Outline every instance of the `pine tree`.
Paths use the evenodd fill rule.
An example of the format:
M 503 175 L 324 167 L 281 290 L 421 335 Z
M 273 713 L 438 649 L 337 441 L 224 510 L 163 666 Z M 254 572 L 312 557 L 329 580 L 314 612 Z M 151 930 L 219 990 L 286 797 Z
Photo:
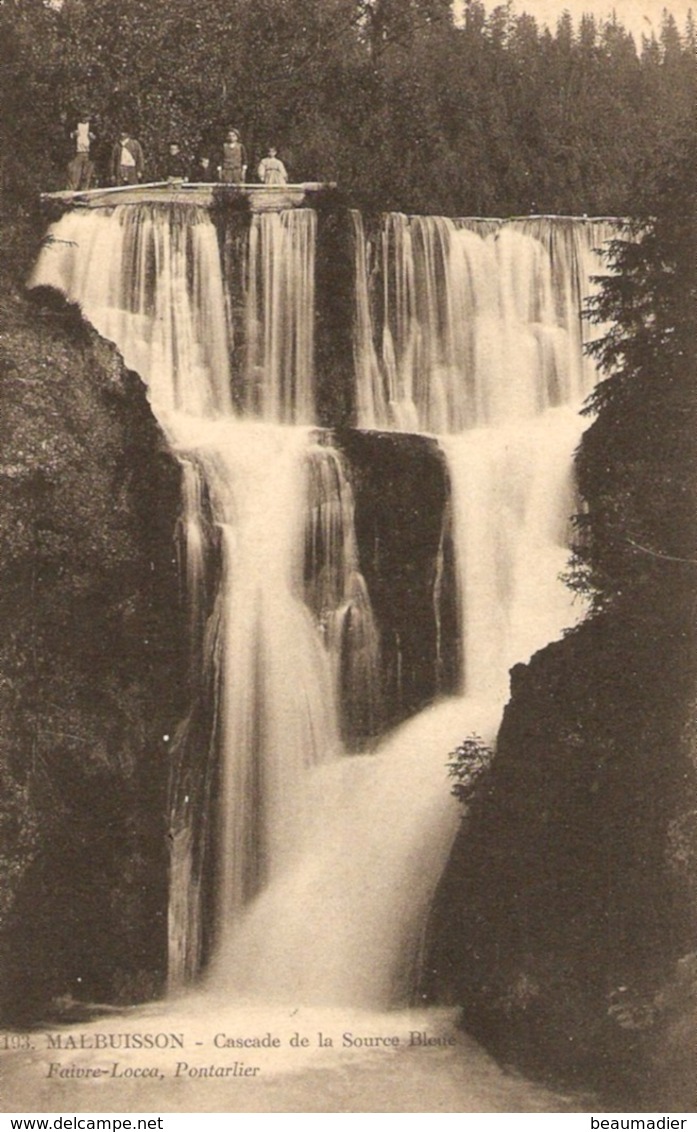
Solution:
M 588 411 L 600 414 L 585 436 L 579 459 L 580 488 L 587 508 L 579 518 L 576 582 L 591 588 L 597 609 L 620 600 L 651 601 L 692 593 L 697 579 L 697 529 L 694 502 L 697 485 L 697 391 L 694 345 L 697 333 L 697 164 L 694 142 L 685 142 L 681 160 L 659 170 L 638 204 L 638 217 L 612 245 L 612 270 L 590 308 L 591 319 L 612 326 L 591 348 L 605 375 L 590 399 Z

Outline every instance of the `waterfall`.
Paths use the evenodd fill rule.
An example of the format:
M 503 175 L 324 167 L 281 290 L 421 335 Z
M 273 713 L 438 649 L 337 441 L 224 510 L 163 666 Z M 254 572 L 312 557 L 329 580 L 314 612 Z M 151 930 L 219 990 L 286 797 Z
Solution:
M 559 577 L 567 565 L 571 516 L 575 510 L 572 462 L 584 423 L 568 406 L 549 410 L 525 422 L 526 428 L 509 426 L 474 429 L 464 435 L 442 437 L 451 475 L 459 552 L 457 556 L 463 662 L 462 685 L 467 694 L 503 703 L 508 689 L 508 672 L 514 663 L 525 660 L 575 622 L 583 611 Z
M 221 623 L 220 726 L 224 747 L 221 776 L 220 828 L 225 852 L 220 855 L 218 917 L 222 926 L 282 867 L 303 824 L 304 768 L 335 755 L 338 744 L 336 709 L 330 662 L 304 600 L 303 560 L 308 436 L 304 430 L 271 429 L 267 426 L 207 422 L 202 432 L 188 440 L 204 472 L 212 498 L 212 510 L 222 535 Z
M 582 300 L 591 290 L 590 278 L 603 269 L 596 250 L 615 232 L 609 223 L 535 219 L 498 223 L 388 214 L 374 242 L 367 239 L 360 216 L 354 213 L 356 253 L 356 364 L 361 427 L 445 434 L 532 417 L 555 405 L 578 405 L 591 389 L 596 373 L 581 349 L 588 333 L 581 318 Z
M 248 273 L 246 288 L 246 306 L 245 413 L 267 420 L 294 423 L 311 423 L 315 420 L 314 397 L 314 323 L 310 315 L 314 310 L 314 270 L 316 215 L 310 209 L 253 215 L 249 234 Z
M 222 276 L 215 229 L 204 209 L 185 206 L 140 205 L 68 212 L 53 226 L 30 283 L 54 287 L 81 306 L 85 316 L 103 337 L 117 343 L 127 366 L 137 372 L 148 385 L 153 406 L 160 417 L 176 410 L 204 417 L 225 416 L 231 412 L 230 378 Z
M 380 643 L 367 588 L 360 566 L 354 523 L 354 499 L 343 458 L 336 448 L 318 443 L 308 452 L 311 481 L 306 532 L 306 601 L 316 617 L 332 661 L 336 699 L 341 713 L 341 730 L 345 742 L 352 747 L 376 733 L 380 725 L 381 704 Z
M 509 667 L 557 636 L 583 613 L 560 581 L 569 549 L 569 518 L 574 510 L 572 458 L 584 428 L 578 411 L 596 379 L 595 369 L 582 349 L 591 332 L 581 317 L 584 298 L 591 293 L 604 266 L 598 250 L 617 230 L 610 222 L 536 219 L 505 222 L 388 215 L 378 234 L 368 239 L 360 215 L 353 216 L 356 257 L 356 366 L 362 426 L 437 433 L 448 460 L 456 519 L 464 690 L 470 695 L 500 698 L 506 694 Z
M 532 232 L 519 225 L 483 234 L 443 218 L 385 217 L 377 242 L 383 277 L 373 270 L 375 252 L 366 239 L 361 218 L 354 214 L 356 367 L 362 427 L 437 432 L 448 462 L 452 486 L 463 661 L 461 698 L 432 706 L 391 735 L 374 760 L 330 763 L 314 779 L 322 802 L 300 845 L 294 869 L 265 891 L 230 936 L 211 978 L 236 998 L 384 1009 L 411 1000 L 421 924 L 458 818 L 444 783 L 443 759 L 464 735 L 474 732 L 493 743 L 507 691 L 509 667 L 556 637 L 582 613 L 560 580 L 568 555 L 570 517 L 575 508 L 572 458 L 584 425 L 577 411 L 594 378 L 582 355 L 580 307 L 584 279 L 602 267 L 593 249 L 612 234 L 610 226 L 580 226 L 551 253 L 543 222 Z M 369 292 L 377 274 L 377 296 Z
M 307 819 L 307 769 L 316 763 L 338 757 L 341 733 L 358 746 L 375 732 L 380 708 L 379 641 L 358 559 L 350 484 L 340 454 L 301 424 L 313 421 L 314 212 L 301 211 L 252 217 L 244 257 L 246 292 L 242 333 L 236 336 L 226 324 L 225 286 L 214 226 L 203 209 L 142 207 L 68 213 L 54 229 L 31 282 L 61 289 L 104 336 L 116 341 L 125 359 L 146 381 L 152 406 L 183 466 L 180 543 L 189 599 L 193 662 L 205 672 L 192 678 L 197 694 L 212 697 L 216 706 L 212 734 L 202 735 L 193 712 L 174 744 L 181 770 L 175 775 L 171 806 L 170 984 L 176 988 L 196 974 L 206 954 L 206 869 L 215 869 L 214 915 L 219 939 L 242 908 L 291 861 Z M 231 406 L 228 344 L 238 338 L 244 343 L 242 408 Z M 210 560 L 220 557 L 217 595 L 209 611 Z M 210 840 L 216 838 L 223 849 L 212 854 Z
M 525 659 L 574 620 L 569 595 L 560 583 L 574 502 L 571 458 L 583 428 L 577 411 L 595 376 L 582 354 L 581 301 L 600 262 L 592 250 L 611 234 L 608 225 L 527 220 L 508 224 L 391 214 L 368 236 L 358 213 L 352 216 L 355 253 L 354 350 L 359 428 L 437 435 L 449 469 L 461 628 L 462 696 L 428 707 L 366 754 L 383 721 L 381 643 L 356 532 L 353 473 L 337 438 L 315 427 L 314 278 L 316 217 L 310 210 L 251 216 L 240 255 L 243 302 L 231 305 L 215 225 L 199 207 L 141 205 L 69 212 L 53 227 L 32 281 L 61 289 L 146 381 L 151 404 L 183 469 L 183 497 L 179 540 L 190 605 L 192 711 L 176 736 L 171 807 L 170 983 L 175 990 L 207 966 L 210 992 L 246 999 L 384 1008 L 410 1000 L 424 917 L 457 823 L 457 809 L 448 792 L 445 764 L 449 752 L 472 730 L 493 741 L 512 663 Z M 431 586 L 438 654 L 446 534 L 442 535 Z

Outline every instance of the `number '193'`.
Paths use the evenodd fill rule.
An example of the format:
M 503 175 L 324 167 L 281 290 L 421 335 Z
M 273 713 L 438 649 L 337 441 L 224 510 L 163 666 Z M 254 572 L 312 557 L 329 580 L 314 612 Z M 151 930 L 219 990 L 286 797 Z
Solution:
M 0 1033 L 0 1051 L 5 1050 L 29 1050 L 33 1048 L 28 1034 Z

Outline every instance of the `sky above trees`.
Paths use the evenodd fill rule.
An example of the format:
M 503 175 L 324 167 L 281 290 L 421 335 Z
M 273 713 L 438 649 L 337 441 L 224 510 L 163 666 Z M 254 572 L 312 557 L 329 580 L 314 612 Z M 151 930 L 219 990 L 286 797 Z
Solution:
M 652 32 L 659 37 L 663 13 L 666 8 L 674 17 L 680 27 L 684 26 L 690 11 L 696 7 L 693 0 L 608 0 L 533 0 L 518 0 L 513 7 L 518 14 L 529 13 L 540 23 L 554 29 L 562 12 L 568 11 L 576 23 L 586 14 L 591 14 L 598 20 L 611 20 L 613 11 L 621 24 L 633 35 L 638 47 L 642 36 L 650 37 Z M 455 0 L 454 9 L 458 22 L 462 17 L 466 0 Z

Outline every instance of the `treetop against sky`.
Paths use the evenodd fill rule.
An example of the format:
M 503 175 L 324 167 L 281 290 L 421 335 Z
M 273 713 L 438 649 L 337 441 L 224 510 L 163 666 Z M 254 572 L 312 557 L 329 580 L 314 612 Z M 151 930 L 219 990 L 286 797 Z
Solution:
M 658 38 L 663 14 L 666 9 L 673 15 L 680 27 L 684 26 L 689 13 L 695 6 L 692 0 L 671 0 L 667 3 L 663 0 L 565 0 L 521 0 L 512 7 L 517 14 L 526 12 L 553 29 L 561 13 L 568 10 L 576 24 L 584 14 L 591 14 L 600 20 L 611 20 L 614 13 L 619 22 L 635 37 L 638 47 L 642 36 L 650 37 L 653 32 Z M 465 5 L 465 0 L 454 0 L 453 9 L 457 20 L 460 21 Z M 496 4 L 487 4 L 487 8 L 492 9 Z

